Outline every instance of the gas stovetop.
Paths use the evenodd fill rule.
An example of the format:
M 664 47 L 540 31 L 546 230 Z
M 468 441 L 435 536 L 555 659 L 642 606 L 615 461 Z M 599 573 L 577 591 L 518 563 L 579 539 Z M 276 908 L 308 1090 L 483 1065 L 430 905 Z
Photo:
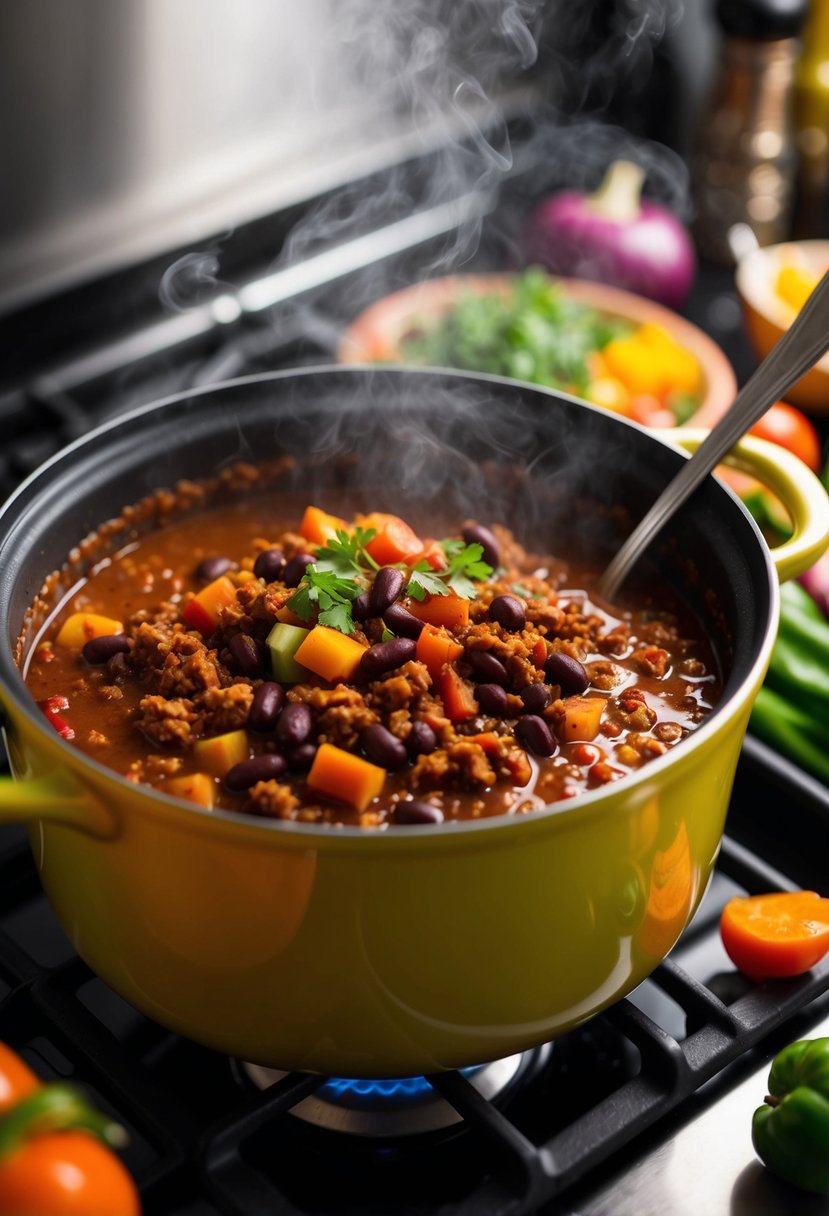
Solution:
M 22 832 L 0 828 L 0 1039 L 19 1050 L 41 1076 L 78 1081 L 130 1134 L 124 1158 L 140 1189 L 146 1216 L 585 1216 L 755 1216 L 824 1211 L 815 1200 L 782 1186 L 756 1163 L 749 1136 L 751 1112 L 762 1102 L 771 1055 L 794 1038 L 829 1032 L 829 960 L 799 979 L 753 986 L 731 968 L 718 936 L 719 911 L 733 894 L 796 887 L 825 889 L 829 791 L 749 737 L 740 761 L 721 856 L 703 905 L 671 956 L 628 998 L 550 1045 L 483 1069 L 379 1084 L 298 1074 L 266 1074 L 174 1035 L 125 1004 L 88 969 L 51 915 Z M 48 302 L 6 324 L 17 367 L 0 398 L 0 498 L 51 453 L 105 418 L 181 389 L 253 372 L 330 359 L 341 322 L 381 292 L 373 268 L 384 266 L 383 291 L 404 285 L 463 213 L 484 219 L 479 254 L 467 271 L 503 265 L 503 247 L 487 241 L 488 199 L 470 198 L 391 223 L 374 242 L 357 240 L 328 260 L 246 275 L 244 295 L 215 297 L 179 314 L 155 314 L 117 307 L 135 286 L 135 277 L 82 290 L 69 300 Z M 722 344 L 742 380 L 754 365 L 744 341 L 731 271 L 702 266 L 686 314 Z M 61 318 L 71 317 L 72 341 L 60 344 Z

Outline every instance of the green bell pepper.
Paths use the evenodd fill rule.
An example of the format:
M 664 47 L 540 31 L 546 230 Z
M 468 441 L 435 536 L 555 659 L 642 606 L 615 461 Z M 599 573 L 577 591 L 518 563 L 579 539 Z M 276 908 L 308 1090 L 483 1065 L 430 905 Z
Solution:
M 818 1194 L 829 1194 L 829 1037 L 794 1042 L 778 1054 L 773 1061 L 768 1081 L 769 1091 L 764 1104 L 755 1111 L 752 1123 L 752 1142 L 761 1160 L 773 1173 L 801 1189 Z

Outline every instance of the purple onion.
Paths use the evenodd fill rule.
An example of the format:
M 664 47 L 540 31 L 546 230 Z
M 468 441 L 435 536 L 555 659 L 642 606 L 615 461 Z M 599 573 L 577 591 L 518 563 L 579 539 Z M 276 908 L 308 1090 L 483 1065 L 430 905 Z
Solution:
M 599 189 L 593 194 L 565 190 L 542 201 L 529 216 L 524 238 L 524 251 L 527 261 L 559 275 L 601 282 L 643 295 L 673 309 L 680 309 L 687 299 L 696 274 L 696 257 L 689 233 L 677 217 L 661 205 L 640 198 L 645 173 L 630 161 L 620 160 L 612 163 Z
M 825 617 L 829 618 L 829 551 L 826 551 L 816 562 L 799 577 L 798 581 L 804 589 L 815 602 Z

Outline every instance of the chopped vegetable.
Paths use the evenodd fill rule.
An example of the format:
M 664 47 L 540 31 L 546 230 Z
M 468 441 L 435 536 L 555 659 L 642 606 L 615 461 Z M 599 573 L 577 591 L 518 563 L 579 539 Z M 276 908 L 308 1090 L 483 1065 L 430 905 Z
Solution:
M 768 1094 L 763 1105 L 754 1112 L 752 1123 L 752 1141 L 759 1158 L 774 1174 L 800 1189 L 820 1195 L 829 1194 L 829 1037 L 794 1042 L 779 1052 L 773 1061 L 768 1080 Z
M 822 445 L 817 429 L 808 417 L 799 410 L 783 401 L 778 401 L 770 407 L 750 429 L 749 433 L 784 447 L 799 457 L 813 472 L 818 473 L 821 467 Z
M 426 624 L 417 639 L 416 654 L 416 659 L 425 665 L 434 679 L 438 677 L 443 666 L 460 658 L 463 653 L 463 646 L 452 638 L 450 634 L 434 626 Z
M 123 622 L 102 615 L 89 612 L 79 612 L 71 615 L 63 624 L 55 640 L 57 644 L 73 649 L 81 650 L 86 643 L 94 638 L 123 632 Z
M 787 582 L 781 589 L 780 624 L 765 682 L 759 692 L 752 708 L 749 728 L 758 736 L 820 779 L 829 782 L 829 752 L 827 748 L 827 723 L 829 719 L 829 622 L 802 586 L 795 582 Z
M 230 732 L 197 741 L 193 747 L 194 758 L 204 770 L 215 777 L 221 778 L 236 764 L 248 758 L 250 751 L 246 730 L 239 729 Z
M 75 739 L 75 732 L 71 725 L 63 718 L 59 711 L 69 709 L 69 700 L 64 696 L 56 694 L 38 702 L 47 719 L 58 733 L 67 740 Z
M 274 679 L 281 683 L 297 683 L 308 678 L 308 670 L 300 665 L 295 658 L 296 652 L 308 636 L 310 631 L 301 627 L 281 622 L 273 626 L 266 640 L 270 655 Z
M 206 773 L 199 772 L 192 774 L 173 777 L 166 780 L 162 790 L 172 796 L 187 800 L 208 808 L 213 808 L 216 794 L 216 785 L 212 777 Z
M 815 891 L 793 891 L 732 898 L 726 905 L 721 916 L 720 930 L 724 947 L 735 966 L 750 978 L 759 980 L 795 976 L 810 970 L 829 950 L 829 899 L 821 898 Z
M 423 543 L 410 526 L 397 516 L 379 513 L 375 513 L 357 522 L 375 530 L 375 536 L 366 544 L 366 550 L 379 566 L 410 562 L 417 558 L 423 549 Z
M 366 648 L 364 644 L 337 630 L 324 625 L 317 625 L 305 637 L 294 654 L 295 661 L 307 669 L 331 682 L 346 681 L 354 678 Z
M 654 299 L 674 309 L 682 308 L 696 274 L 696 260 L 690 235 L 676 216 L 658 203 L 640 199 L 646 173 L 631 161 L 619 160 L 611 164 L 600 187 L 592 194 L 564 190 L 539 203 L 528 220 L 525 243 L 528 259 L 557 274 L 605 282 Z
M 602 715 L 605 707 L 604 697 L 570 696 L 564 701 L 564 716 L 562 726 L 562 737 L 566 742 L 591 741 L 598 733 Z
M 0 1212 L 13 1216 L 140 1216 L 141 1205 L 136 1186 L 112 1149 L 124 1143 L 124 1130 L 95 1109 L 79 1088 L 60 1082 L 43 1084 L 11 1049 L 0 1043 Z
M 325 545 L 327 541 L 337 536 L 338 532 L 348 530 L 345 521 L 324 511 L 310 504 L 305 510 L 298 529 L 299 534 L 316 545 Z
M 446 714 L 450 721 L 454 723 L 465 721 L 474 716 L 478 711 L 478 706 L 471 684 L 460 676 L 455 668 L 447 665 L 443 667 L 437 679 L 437 687 L 444 704 Z
M 429 595 L 421 602 L 415 601 L 409 604 L 408 609 L 416 618 L 434 626 L 444 626 L 450 629 L 467 626 L 469 619 L 469 601 L 455 594 L 444 594 L 439 596 Z
M 371 801 L 381 793 L 386 779 L 386 770 L 344 750 L 324 742 L 317 751 L 307 779 L 308 786 L 321 794 L 349 804 L 359 811 L 364 811 Z
M 236 586 L 227 575 L 221 575 L 198 592 L 183 608 L 182 615 L 185 622 L 206 636 L 212 635 L 218 626 L 221 609 L 236 602 Z

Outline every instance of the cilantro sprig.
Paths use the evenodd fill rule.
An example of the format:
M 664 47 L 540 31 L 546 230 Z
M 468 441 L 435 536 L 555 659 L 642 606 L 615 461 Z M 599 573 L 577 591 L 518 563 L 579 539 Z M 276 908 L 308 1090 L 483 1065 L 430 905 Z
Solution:
M 367 584 L 380 567 L 367 549 L 377 530 L 357 527 L 351 532 L 340 530 L 322 546 L 317 549 L 315 562 L 307 567 L 302 582 L 286 605 L 304 621 L 310 620 L 316 613 L 318 622 L 348 634 L 355 631 L 352 603 L 366 588 Z M 436 570 L 424 559 L 411 566 L 400 562 L 398 567 L 408 572 L 406 594 L 422 602 L 428 595 L 446 596 L 453 594 L 472 600 L 476 594 L 474 581 L 485 581 L 493 572 L 493 568 L 482 559 L 483 547 L 477 543 L 470 544 L 450 538 L 440 542 L 447 563 L 444 568 Z

